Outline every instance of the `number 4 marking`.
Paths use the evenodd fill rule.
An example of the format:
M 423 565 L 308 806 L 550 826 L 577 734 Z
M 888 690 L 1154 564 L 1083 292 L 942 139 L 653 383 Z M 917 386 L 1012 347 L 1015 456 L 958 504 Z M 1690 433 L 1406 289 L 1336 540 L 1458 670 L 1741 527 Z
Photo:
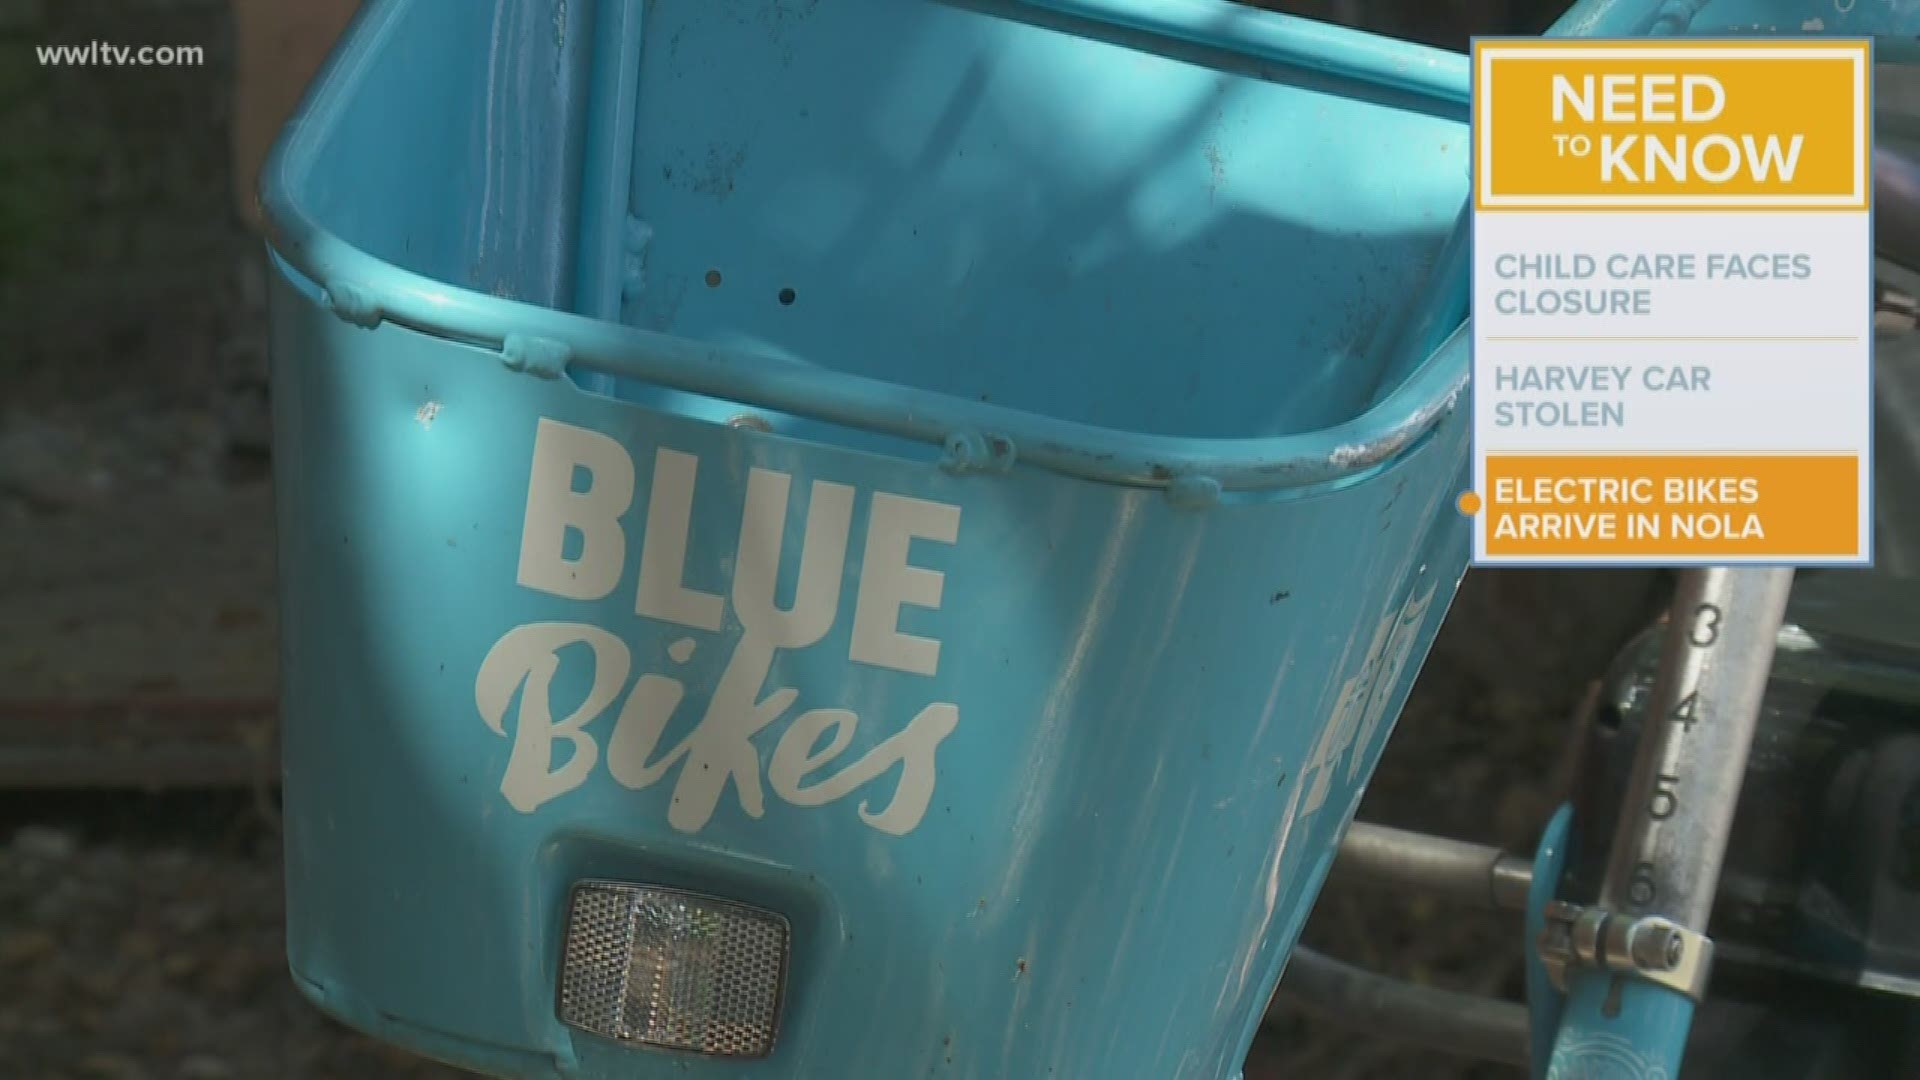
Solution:
M 1675 722 L 1682 724 L 1684 729 L 1690 732 L 1692 727 L 1699 718 L 1697 710 L 1698 704 L 1698 691 L 1691 691 L 1681 700 L 1672 713 L 1671 719 Z

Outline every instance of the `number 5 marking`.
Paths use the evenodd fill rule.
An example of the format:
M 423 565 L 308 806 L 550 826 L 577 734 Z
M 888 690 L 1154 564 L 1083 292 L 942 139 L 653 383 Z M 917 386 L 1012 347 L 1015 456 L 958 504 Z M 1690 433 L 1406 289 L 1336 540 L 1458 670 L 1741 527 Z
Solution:
M 1679 796 L 1676 786 L 1680 777 L 1668 774 L 1659 774 L 1656 779 L 1655 789 L 1650 795 L 1648 807 L 1649 816 L 1657 821 L 1665 820 L 1673 816 L 1679 807 Z

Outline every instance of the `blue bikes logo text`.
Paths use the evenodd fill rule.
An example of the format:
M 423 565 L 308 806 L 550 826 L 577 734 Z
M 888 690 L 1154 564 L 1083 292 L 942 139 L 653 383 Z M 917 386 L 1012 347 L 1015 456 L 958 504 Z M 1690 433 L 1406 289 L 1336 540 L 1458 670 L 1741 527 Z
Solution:
M 689 695 L 685 681 L 658 670 L 632 677 L 636 664 L 628 640 L 600 626 L 574 622 L 534 622 L 512 628 L 490 649 L 475 678 L 475 702 L 489 729 L 513 741 L 500 792 L 523 814 L 581 786 L 601 761 L 617 783 L 638 791 L 673 777 L 669 824 L 691 834 L 708 824 L 730 784 L 748 816 L 764 814 L 761 756 L 752 739 L 792 709 L 799 690 L 765 685 L 777 654 L 818 644 L 839 618 L 858 489 L 817 479 L 810 484 L 793 602 L 783 610 L 775 599 L 793 478 L 780 471 L 753 467 L 748 472 L 728 595 L 693 589 L 684 584 L 699 457 L 664 447 L 653 452 L 649 482 L 637 488 L 635 460 L 623 444 L 600 432 L 543 419 L 537 433 L 516 578 L 520 586 L 572 600 L 601 601 L 620 586 L 631 547 L 622 521 L 642 489 L 647 500 L 632 610 L 644 619 L 711 635 L 721 631 L 729 603 L 741 630 L 695 726 L 669 749 L 660 743 Z M 936 787 L 936 752 L 960 721 L 956 703 L 933 702 L 855 759 L 843 760 L 864 718 L 845 708 L 811 708 L 795 716 L 773 746 L 763 785 L 793 807 L 823 807 L 863 791 L 858 818 L 885 834 L 906 835 L 922 821 Z M 956 505 L 872 491 L 851 617 L 849 662 L 926 676 L 937 674 L 942 643 L 897 628 L 902 606 L 939 607 L 945 575 L 908 561 L 913 541 L 955 544 L 961 517 Z M 590 665 L 586 697 L 556 718 L 554 678 L 566 664 Z M 686 665 L 703 645 L 691 632 L 665 645 L 666 666 Z M 889 792 L 872 786 L 897 766 L 898 779 Z

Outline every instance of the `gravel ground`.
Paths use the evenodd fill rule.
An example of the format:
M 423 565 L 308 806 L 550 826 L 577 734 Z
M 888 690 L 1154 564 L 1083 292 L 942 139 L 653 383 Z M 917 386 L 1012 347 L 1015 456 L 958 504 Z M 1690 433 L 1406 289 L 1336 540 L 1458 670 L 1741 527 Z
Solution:
M 279 868 L 261 829 L 239 809 L 204 800 L 194 806 L 121 806 L 126 812 L 158 810 L 173 819 L 171 833 L 132 838 L 132 822 L 99 820 L 95 829 L 39 824 L 16 827 L 0 859 L 0 968 L 9 972 L 0 988 L 0 1055 L 6 1076 L 47 1080 L 251 1080 L 255 1078 L 426 1078 L 464 1075 L 357 1037 L 329 1021 L 301 1000 L 288 978 L 283 957 Z M 178 828 L 191 820 L 202 826 L 190 835 Z
M 258 249 L 230 210 L 225 125 L 231 33 L 223 0 L 131 0 L 99 5 L 0 0 L 0 320 L 11 332 L 0 366 L 0 680 L 8 697 L 161 693 L 250 696 L 273 690 L 271 529 Z M 378 1045 L 326 1020 L 300 1000 L 284 970 L 278 842 L 258 800 L 245 797 L 38 797 L 0 796 L 0 1079 L 410 1078 L 457 1075 Z M 1572 703 L 1653 597 L 1651 578 L 1625 575 L 1473 574 L 1366 799 L 1368 819 L 1526 849 L 1557 796 L 1559 747 Z M 1305 940 L 1328 952 L 1401 977 L 1492 993 L 1518 994 L 1518 929 L 1507 919 L 1441 910 L 1418 898 L 1330 892 L 1317 907 Z M 1461 1065 L 1282 1011 L 1256 1047 L 1247 1080 L 1514 1077 L 1514 1070 Z M 206 68 L 61 70 L 33 63 L 32 44 L 93 41 L 203 44 Z M 1489 1 L 1401 6 L 1421 14 L 1418 24 L 1371 16 L 1370 25 L 1457 45 L 1463 25 L 1514 25 L 1524 4 Z M 1297 6 L 1350 20 L 1385 7 L 1331 0 Z

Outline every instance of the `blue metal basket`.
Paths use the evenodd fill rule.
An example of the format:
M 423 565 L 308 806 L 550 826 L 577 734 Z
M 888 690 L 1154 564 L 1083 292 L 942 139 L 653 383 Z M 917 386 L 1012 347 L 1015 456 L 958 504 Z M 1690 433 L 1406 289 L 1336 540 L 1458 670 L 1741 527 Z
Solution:
M 272 227 L 276 453 L 284 598 L 284 739 L 291 966 L 312 999 L 357 1027 L 468 1067 L 514 1076 L 1218 1078 L 1233 1075 L 1466 561 L 1467 529 L 1450 505 L 1465 481 L 1464 250 L 1448 239 L 1468 188 L 1463 58 L 1209 0 L 379 0 L 365 11 L 284 137 L 263 185 Z M 769 1042 L 713 1041 L 703 1057 L 608 1039 L 564 1022 L 571 904 L 604 881 L 674 889 L 779 917 Z M 1575 4 L 1562 33 L 1912 32 L 1916 0 L 1616 0 Z

